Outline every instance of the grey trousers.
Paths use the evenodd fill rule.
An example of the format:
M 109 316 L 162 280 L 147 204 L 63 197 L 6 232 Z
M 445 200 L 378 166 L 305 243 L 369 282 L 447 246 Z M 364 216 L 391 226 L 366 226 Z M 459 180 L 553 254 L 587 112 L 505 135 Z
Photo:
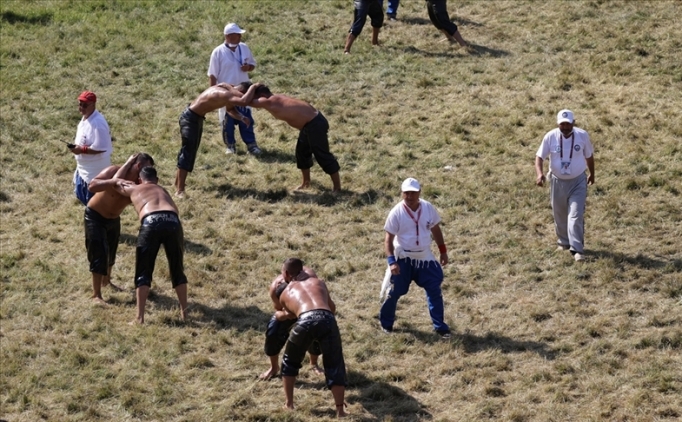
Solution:
M 553 175 L 551 177 L 550 194 L 550 198 L 555 225 L 555 231 L 558 239 L 557 244 L 564 246 L 570 246 L 570 251 L 578 253 L 583 253 L 584 237 L 584 214 L 586 205 L 587 189 L 587 175 L 584 173 L 576 177 L 568 180 L 560 179 Z

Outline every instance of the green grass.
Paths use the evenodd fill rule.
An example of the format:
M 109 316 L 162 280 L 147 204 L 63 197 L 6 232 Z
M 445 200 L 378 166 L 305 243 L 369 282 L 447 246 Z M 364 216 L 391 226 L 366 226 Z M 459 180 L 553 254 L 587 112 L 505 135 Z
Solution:
M 271 308 L 266 290 L 286 257 L 299 256 L 326 279 L 336 302 L 349 378 L 347 398 L 353 421 L 598 421 L 676 420 L 682 417 L 682 96 L 680 4 L 674 1 L 450 1 L 449 13 L 473 48 L 470 52 L 451 45 L 431 26 L 422 0 L 403 0 L 397 23 L 388 23 L 380 33 L 381 47 L 371 47 L 369 23 L 347 57 L 341 53 L 353 12 L 349 0 L 184 2 L 176 1 L 5 1 L 0 4 L 0 261 L 2 278 L 0 314 L 0 418 L 8 420 L 318 421 L 333 417 L 332 399 L 319 377 L 303 370 L 296 388 L 297 411 L 284 412 L 280 381 L 258 382 L 255 377 L 268 366 L 261 347 Z M 229 20 L 241 25 L 258 64 L 252 80 L 312 103 L 330 120 L 330 147 L 340 161 L 343 195 L 331 196 L 329 179 L 317 166 L 312 169 L 313 189 L 294 194 L 301 177 L 293 162 L 297 132 L 263 111 L 255 111 L 256 135 L 266 154 L 261 158 L 225 154 L 215 114 L 208 116 L 195 172 L 188 177 L 189 200 L 178 201 L 187 241 L 186 262 L 191 308 L 189 322 L 181 322 L 163 253 L 159 258 L 144 328 L 128 326 L 135 313 L 133 293 L 103 292 L 111 307 L 92 307 L 90 279 L 83 243 L 82 208 L 72 195 L 73 159 L 58 140 L 73 140 L 78 119 L 76 96 L 85 88 L 95 91 L 116 140 L 113 161 L 118 164 L 140 149 L 155 157 L 163 186 L 171 188 L 180 140 L 177 119 L 186 105 L 208 86 L 207 61 Z M 382 226 L 389 210 L 399 199 L 399 182 L 410 175 L 423 182 L 423 197 L 439 208 L 452 263 L 445 268 L 446 321 L 454 328 L 453 340 L 444 343 L 431 333 L 423 292 L 416 287 L 399 304 L 396 335 L 384 336 L 377 330 L 378 292 L 384 269 Z M 534 186 L 533 157 L 544 133 L 554 127 L 557 110 L 572 108 L 580 126 L 590 132 L 596 151 L 596 184 L 589 189 L 586 238 L 587 263 L 576 265 L 567 254 L 556 254 L 547 190 Z M 137 222 L 133 210 L 125 210 L 114 281 L 132 288 Z

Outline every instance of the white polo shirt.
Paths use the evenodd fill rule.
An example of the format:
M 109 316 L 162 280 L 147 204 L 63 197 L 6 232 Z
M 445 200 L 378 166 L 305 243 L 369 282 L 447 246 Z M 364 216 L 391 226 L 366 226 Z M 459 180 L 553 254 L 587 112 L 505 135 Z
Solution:
M 431 229 L 441 222 L 441 218 L 433 205 L 427 201 L 420 199 L 420 204 L 417 211 L 411 211 L 403 200 L 391 209 L 384 226 L 384 230 L 389 233 L 395 235 L 394 242 L 395 247 L 399 246 L 406 251 L 421 251 L 430 250 L 431 236 Z
M 592 157 L 593 153 L 593 148 L 588 133 L 582 129 L 574 127 L 572 135 L 567 138 L 565 138 L 558 127 L 550 131 L 545 135 L 536 155 L 544 160 L 550 157 L 549 167 L 553 175 L 561 179 L 573 179 L 584 173 L 587 168 L 586 158 Z M 565 164 L 562 171 L 562 162 Z
M 104 152 L 97 154 L 76 154 L 77 170 L 83 180 L 89 184 L 92 179 L 104 169 L 112 164 L 110 158 L 113 148 L 109 126 L 103 115 L 96 110 L 86 119 L 83 117 L 78 125 L 76 136 L 73 143 L 79 146 L 86 146 L 90 149 Z
M 236 85 L 242 82 L 249 82 L 250 80 L 248 73 L 241 70 L 241 66 L 245 64 L 256 65 L 256 62 L 248 46 L 244 43 L 240 42 L 234 52 L 224 43 L 214 49 L 211 55 L 208 70 L 208 76 L 214 76 L 218 83 L 227 83 L 232 85 Z

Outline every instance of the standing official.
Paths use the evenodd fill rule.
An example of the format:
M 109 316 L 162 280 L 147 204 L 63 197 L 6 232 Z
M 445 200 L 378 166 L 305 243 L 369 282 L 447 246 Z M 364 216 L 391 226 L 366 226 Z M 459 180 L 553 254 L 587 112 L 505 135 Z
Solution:
M 228 23 L 224 29 L 225 42 L 213 50 L 210 59 L 208 73 L 210 87 L 220 83 L 226 83 L 232 85 L 236 85 L 243 82 L 251 82 L 248 73 L 255 69 L 256 62 L 249 47 L 241 41 L 242 34 L 246 32 L 235 23 Z M 223 140 L 226 146 L 226 154 L 236 153 L 235 125 L 239 125 L 239 131 L 243 141 L 246 145 L 249 153 L 255 155 L 260 155 L 262 152 L 257 144 L 253 127 L 252 113 L 250 107 L 238 107 L 237 110 L 252 122 L 249 126 L 227 114 L 224 108 L 219 109 L 219 117 L 222 130 Z
M 584 130 L 574 126 L 575 122 L 573 112 L 565 109 L 560 111 L 557 116 L 558 127 L 548 132 L 544 137 L 535 157 L 536 182 L 537 186 L 543 186 L 546 179 L 543 173 L 543 161 L 549 157 L 550 196 L 559 250 L 569 250 L 576 261 L 584 261 L 584 215 L 586 204 L 587 186 L 595 182 L 595 170 L 592 145 L 588 133 Z M 584 172 L 589 169 L 589 176 Z
M 69 149 L 75 156 L 77 167 L 73 177 L 74 193 L 83 205 L 87 204 L 94 194 L 88 191 L 88 186 L 92 179 L 111 164 L 110 158 L 113 148 L 109 126 L 103 115 L 96 110 L 97 97 L 93 92 L 85 91 L 78 96 L 78 108 L 82 118 L 78 125 L 76 136 L 73 143 L 68 145 Z
M 430 315 L 435 332 L 445 339 L 450 338 L 450 329 L 444 320 L 444 308 L 441 287 L 444 277 L 442 267 L 448 263 L 447 251 L 442 232 L 439 225 L 441 218 L 433 205 L 427 201 L 420 199 L 421 186 L 415 178 L 407 178 L 402 184 L 401 188 L 403 200 L 390 211 L 385 224 L 385 251 L 391 275 L 387 296 L 380 309 L 380 321 L 383 331 L 389 333 L 393 331 L 398 299 L 407 293 L 412 281 L 425 290 Z M 432 235 L 440 251 L 440 259 L 437 261 L 430 248 Z

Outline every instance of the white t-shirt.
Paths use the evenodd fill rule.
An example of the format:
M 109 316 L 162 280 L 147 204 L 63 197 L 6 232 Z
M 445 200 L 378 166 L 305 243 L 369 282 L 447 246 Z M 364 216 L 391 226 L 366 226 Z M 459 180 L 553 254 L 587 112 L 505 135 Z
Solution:
M 573 179 L 584 173 L 587 168 L 586 158 L 592 157 L 593 153 L 593 148 L 588 133 L 582 129 L 574 127 L 573 134 L 565 138 L 558 127 L 554 129 L 545 135 L 536 155 L 545 161 L 549 155 L 550 160 L 549 167 L 553 175 L 561 179 Z
M 395 247 L 401 246 L 405 251 L 419 251 L 430 250 L 431 236 L 431 229 L 441 222 L 440 216 L 433 205 L 427 201 L 420 199 L 420 205 L 417 211 L 413 211 L 408 208 L 403 200 L 391 209 L 384 226 L 384 230 L 389 233 L 395 235 L 394 242 Z
M 245 64 L 256 65 L 256 62 L 248 46 L 244 43 L 240 42 L 234 52 L 224 43 L 214 49 L 211 55 L 208 70 L 208 76 L 214 76 L 218 83 L 227 83 L 232 85 L 236 85 L 242 82 L 249 82 L 250 80 L 248 73 L 241 70 L 241 66 Z
M 78 125 L 76 136 L 73 143 L 80 146 L 86 146 L 90 149 L 104 152 L 97 154 L 76 154 L 77 170 L 83 180 L 89 184 L 92 179 L 104 169 L 111 165 L 110 157 L 113 151 L 110 130 L 107 122 L 104 117 L 96 110 L 86 119 L 83 117 Z

